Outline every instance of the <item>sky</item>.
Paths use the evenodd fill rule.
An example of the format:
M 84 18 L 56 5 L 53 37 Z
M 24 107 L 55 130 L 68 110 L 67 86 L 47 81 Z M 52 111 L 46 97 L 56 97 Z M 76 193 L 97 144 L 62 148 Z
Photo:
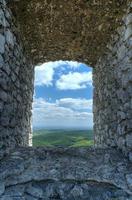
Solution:
M 34 91 L 33 114 L 33 127 L 36 128 L 78 128 L 76 129 L 82 128 L 87 129 L 93 127 L 93 114 L 92 110 L 93 100 L 92 72 L 91 68 L 84 64 L 73 61 L 63 61 L 59 60 L 61 61 L 49 62 L 45 63 L 41 65 L 35 67 L 35 86 Z

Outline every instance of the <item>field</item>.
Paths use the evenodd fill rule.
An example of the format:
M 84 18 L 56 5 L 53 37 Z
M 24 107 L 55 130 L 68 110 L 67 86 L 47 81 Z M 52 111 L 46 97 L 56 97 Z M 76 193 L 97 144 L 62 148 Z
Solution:
M 82 147 L 89 146 L 93 145 L 93 131 L 91 130 L 50 130 L 43 129 L 39 130 L 34 130 L 33 135 L 33 146 L 48 146 L 52 147 L 56 146 L 69 147 Z

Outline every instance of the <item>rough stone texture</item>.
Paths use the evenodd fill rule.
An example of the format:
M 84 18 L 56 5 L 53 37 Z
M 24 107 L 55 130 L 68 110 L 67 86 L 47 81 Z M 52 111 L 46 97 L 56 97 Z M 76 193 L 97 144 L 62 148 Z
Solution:
M 130 5 L 126 15 L 123 19 L 124 24 L 117 29 L 117 33 L 112 38 L 110 44 L 107 45 L 108 49 L 105 53 L 99 60 L 96 67 L 94 68 L 93 73 L 94 85 L 95 89 L 94 94 L 94 120 L 95 124 L 94 126 L 95 138 L 95 142 L 96 146 L 105 147 L 117 147 L 122 150 L 127 154 L 132 152 L 132 20 L 131 7 Z
M 63 4 L 59 1 L 44 2 L 33 0 L 27 1 L 23 1 L 10 1 L 10 6 L 19 24 L 22 37 L 26 43 L 25 46 L 32 59 L 35 58 L 34 62 L 39 62 L 38 59 L 45 61 L 48 53 L 50 59 L 59 59 L 56 55 L 62 56 L 63 60 L 63 52 L 66 56 L 66 44 L 69 52 L 80 49 L 84 57 L 89 59 L 91 63 L 98 62 L 94 68 L 93 76 L 95 89 L 94 96 L 94 121 L 95 125 L 94 130 L 96 146 L 106 147 L 108 146 L 121 148 L 128 155 L 131 160 L 132 142 L 132 67 L 131 69 L 132 61 L 131 57 L 132 51 L 131 45 L 132 43 L 131 33 L 132 29 L 131 4 L 127 1 L 109 1 L 105 4 L 102 0 L 99 5 L 96 1 L 82 1 L 71 1 L 68 3 L 64 1 Z M 25 59 L 19 37 L 16 34 L 16 30 L 12 21 L 12 15 L 3 0 L 0 3 L 1 7 L 0 16 L 1 27 L 0 39 L 0 54 L 1 74 L 0 81 L 1 85 L 0 108 L 1 114 L 0 118 L 1 122 L 1 145 L 3 149 L 9 146 L 26 145 L 29 137 L 33 79 L 33 66 Z M 75 43 L 80 38 L 81 42 L 81 46 L 85 46 L 85 54 L 80 47 L 71 49 L 68 44 L 67 39 L 71 45 L 71 40 Z M 98 52 L 95 48 L 95 55 L 92 49 L 95 45 L 100 49 Z M 90 52 L 88 42 L 92 41 L 93 45 Z M 114 30 L 113 38 L 111 35 L 110 29 Z M 75 58 L 71 52 L 69 59 Z M 97 39 L 94 43 L 90 36 Z M 58 21 L 63 14 L 63 20 Z M 83 23 L 85 29 L 79 25 Z M 78 35 L 74 38 L 74 31 Z M 57 44 L 58 51 L 54 48 Z M 82 41 L 82 35 L 86 36 Z M 60 43 L 63 48 L 59 49 Z M 88 29 L 87 23 L 91 27 Z M 109 32 L 109 41 L 108 39 L 108 30 Z M 90 56 L 97 57 L 94 59 Z M 68 32 L 70 36 L 67 38 Z M 80 21 L 81 18 L 84 23 Z M 51 49 L 51 42 L 53 46 Z M 106 42 L 108 43 L 106 48 Z M 105 54 L 102 54 L 105 50 Z M 76 29 L 74 25 L 78 28 Z
M 92 66 L 94 66 L 98 60 L 102 53 L 106 51 L 106 45 L 110 38 L 110 36 L 115 30 L 122 22 L 122 16 L 125 11 L 127 4 L 130 0 L 74 0 L 67 1 L 57 0 L 21 0 L 23 1 L 18 0 L 16 1 L 10 0 L 10 5 L 17 20 L 20 25 L 20 28 L 26 48 L 28 56 L 33 58 L 34 65 L 42 62 L 60 60 L 74 60 L 84 62 Z
M 1 161 L 0 170 L 0 175 L 2 184 L 3 182 L 2 192 L 0 194 L 0 200 L 5 200 L 9 199 L 16 200 L 47 200 L 51 199 L 56 200 L 102 200 L 132 200 L 132 165 L 120 152 L 113 150 L 108 149 L 104 150 L 99 149 L 79 148 L 56 148 L 20 148 L 10 153 L 10 155 Z
M 29 145 L 29 136 L 31 132 L 31 126 L 30 122 L 33 85 L 33 67 L 26 59 L 23 52 L 23 48 L 20 42 L 20 39 L 17 34 L 16 29 L 13 22 L 12 14 L 6 6 L 5 1 L 0 1 L 0 158 L 3 154 L 3 152 L 6 152 L 9 148 L 13 148 L 19 145 Z
M 132 23 L 131 24 L 132 16 L 129 1 L 87 1 L 81 0 L 63 1 L 43 1 L 38 0 L 8 1 L 16 19 L 14 19 L 4 0 L 0 0 L 0 157 L 8 151 L 18 146 L 26 146 L 30 143 L 31 135 L 31 126 L 30 122 L 33 85 L 33 68 L 31 63 L 26 59 L 23 47 L 18 36 L 18 32 L 22 36 L 28 56 L 35 63 L 60 59 L 79 60 L 94 66 L 94 71 L 93 75 L 95 91 L 94 92 L 94 101 L 95 143 L 97 147 L 104 147 L 104 149 L 91 149 L 77 148 L 65 149 L 61 148 L 55 149 L 35 148 L 21 148 L 13 150 L 9 155 L 3 158 L 0 163 L 0 200 L 50 200 L 48 199 L 77 200 L 85 199 L 94 200 L 132 200 L 132 161 L 132 129 L 132 68 L 131 49 L 132 41 L 131 37 Z M 117 147 L 125 152 L 128 157 L 124 157 L 121 153 L 117 151 Z M 13 25 L 16 21 L 20 30 Z M 127 4 L 129 8 L 126 13 Z M 111 39 L 112 32 L 114 34 Z

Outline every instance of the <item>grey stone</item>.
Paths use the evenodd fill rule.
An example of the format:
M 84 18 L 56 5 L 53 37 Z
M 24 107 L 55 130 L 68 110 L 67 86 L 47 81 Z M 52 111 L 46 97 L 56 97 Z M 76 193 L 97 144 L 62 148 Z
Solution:
M 18 77 L 14 74 L 16 73 L 12 73 L 11 76 L 12 81 L 15 82 L 17 78 Z
M 122 148 L 125 144 L 125 139 L 123 137 L 119 137 L 118 142 L 118 146 L 121 150 Z
M 80 199 L 82 195 L 83 197 L 83 191 L 81 187 L 77 186 L 75 186 L 71 191 L 71 193 L 74 199 L 75 199 L 80 197 Z
M 11 119 L 10 126 L 11 128 L 12 126 L 12 128 L 16 126 L 16 119 L 14 117 Z
M 4 64 L 4 60 L 2 56 L 0 54 L 0 68 L 2 68 Z
M 33 196 L 38 198 L 42 198 L 43 196 L 43 190 L 41 188 L 37 188 L 32 186 L 29 186 L 26 191 L 27 191 L 27 193 Z
M 5 10 L 5 15 L 8 20 L 11 20 L 12 16 L 12 14 L 10 10 L 8 9 Z
M 5 191 L 5 186 L 4 181 L 3 183 L 0 179 L 0 197 Z
M 6 0 L 0 0 L 0 3 L 4 5 L 5 7 L 6 5 Z
M 25 200 L 37 200 L 39 199 L 32 196 L 26 194 L 25 196 Z M 45 198 L 45 200 L 46 200 L 46 199 Z
M 132 148 L 132 134 L 130 134 L 126 136 L 126 140 L 127 146 Z
M 132 174 L 127 174 L 129 175 L 126 175 L 127 182 L 130 189 L 132 190 Z
M 96 147 L 102 147 L 120 148 L 127 156 L 132 146 L 131 141 L 132 141 L 131 136 L 127 136 L 129 131 L 130 134 L 132 130 L 131 124 L 131 120 L 132 116 L 130 103 L 131 104 L 132 87 L 131 83 L 132 79 L 132 75 L 131 66 L 132 66 L 131 59 L 131 42 L 132 24 L 130 23 L 131 19 L 131 15 L 128 8 L 127 14 L 124 17 L 125 24 L 123 24 L 117 29 L 118 33 L 118 38 L 114 39 L 113 35 L 111 41 L 107 45 L 109 49 L 105 56 L 102 56 L 95 66 L 93 73 L 94 95 L 94 123 L 95 139 L 95 143 Z
M 7 115 L 6 117 L 1 117 L 0 119 L 1 121 L 1 125 L 4 127 L 9 125 L 9 117 Z
M 12 32 L 8 29 L 8 31 L 6 31 L 5 35 L 6 33 L 6 42 L 12 46 L 13 48 L 14 44 L 14 41 Z
M 4 66 L 4 70 L 9 76 L 11 72 L 11 69 L 9 65 L 8 64 L 7 62 Z
M 8 26 L 7 25 L 7 21 L 4 15 L 4 13 L 2 9 L 0 9 L 0 25 L 2 25 L 4 27 Z
M 0 103 L 0 114 L 3 110 L 4 104 L 1 100 Z
M 97 34 L 95 34 L 96 27 L 98 23 L 99 13 L 102 8 L 96 10 L 96 24 L 88 22 L 88 14 L 86 8 L 83 18 L 83 3 L 81 3 L 81 16 L 79 16 L 82 25 L 86 18 L 88 29 L 85 25 L 81 31 L 80 26 L 78 32 L 74 38 L 76 39 L 69 40 L 74 27 L 68 25 L 68 32 L 66 44 L 67 48 L 65 50 L 63 43 L 60 52 L 57 38 L 52 38 L 52 31 L 49 35 L 50 20 L 48 20 L 49 25 L 48 29 L 43 29 L 43 31 L 48 30 L 48 35 L 52 40 L 51 47 L 47 38 L 36 37 L 36 34 L 41 33 L 41 27 L 35 32 L 35 38 L 42 39 L 43 44 L 31 37 L 33 31 L 38 28 L 32 30 L 28 27 L 24 30 L 25 23 L 30 19 L 30 17 L 25 21 L 21 27 L 23 39 L 29 34 L 31 44 L 28 44 L 27 38 L 24 46 L 28 45 L 25 52 L 21 44 L 20 38 L 14 23 L 10 10 L 3 0 L 0 0 L 0 21 L 1 25 L 0 34 L 0 64 L 1 68 L 0 75 L 0 100 L 1 104 L 0 123 L 0 158 L 2 160 L 0 164 L 0 176 L 6 185 L 6 190 L 2 198 L 18 199 L 25 198 L 27 194 L 33 199 L 45 198 L 49 195 L 53 199 L 63 197 L 62 199 L 66 200 L 71 198 L 81 199 L 106 200 L 110 195 L 114 195 L 119 189 L 122 193 L 114 196 L 116 198 L 125 199 L 132 193 L 131 184 L 131 177 L 127 174 L 131 174 L 131 162 L 124 155 L 128 155 L 131 161 L 132 140 L 131 135 L 132 128 L 131 123 L 132 88 L 131 51 L 131 28 L 129 10 L 125 14 L 125 10 L 126 5 L 122 6 L 124 11 L 118 15 L 127 19 L 126 24 L 116 23 L 119 27 L 117 31 L 115 30 L 116 26 L 111 26 L 111 21 L 118 22 L 117 15 L 113 16 L 112 20 L 109 20 L 110 24 L 104 21 L 103 28 L 108 28 L 106 32 L 108 40 L 103 43 L 103 33 L 105 36 L 105 29 Z M 33 89 L 33 67 L 30 61 L 30 56 L 35 60 L 33 64 L 40 58 L 39 62 L 48 60 L 50 58 L 55 59 L 63 53 L 65 59 L 71 58 L 92 63 L 89 53 L 95 60 L 93 67 L 94 91 L 94 121 L 95 145 L 101 149 L 65 148 L 60 149 L 26 148 L 29 144 L 31 139 L 31 109 Z M 19 155 L 10 155 L 14 148 L 20 146 L 26 147 L 18 149 Z M 100 46 L 96 45 L 97 48 L 89 50 L 88 45 L 92 45 L 95 41 L 99 41 Z M 21 192 L 16 186 L 22 184 L 24 188 L 29 188 Z M 18 8 L 20 1 L 12 3 L 13 9 Z M 14 193 L 18 196 L 13 198 L 9 188 L 13 190 L 12 185 L 14 185 Z M 35 53 L 32 47 L 36 41 L 38 49 Z M 28 11 L 32 12 L 33 9 L 30 10 L 30 3 L 24 12 L 20 12 L 22 14 Z M 118 35 L 111 36 L 110 29 L 114 29 L 113 33 L 118 31 Z M 51 52 L 54 41 L 57 42 L 57 48 Z M 29 24 L 37 27 L 38 23 L 32 23 L 32 18 Z M 88 34 L 91 29 L 92 40 L 90 41 Z M 72 4 L 72 1 L 62 1 L 68 5 Z M 54 13 L 49 14 L 55 17 L 52 22 L 57 24 L 56 16 L 50 14 Z M 121 8 L 116 6 L 116 13 L 120 12 Z M 18 16 L 17 20 L 18 26 L 22 21 Z M 85 183 L 88 186 L 86 190 L 81 186 Z M 36 9 L 38 9 L 34 14 L 40 13 L 38 4 Z M 46 5 L 45 12 L 52 9 L 47 9 L 50 3 Z M 28 52 L 29 60 L 23 55 Z M 67 33 L 65 32 L 61 33 L 62 39 Z M 122 150 L 123 154 L 117 151 L 118 148 Z M 25 5 L 28 1 L 24 1 L 21 5 Z M 94 41 L 93 32 L 97 37 Z M 51 53 L 45 50 L 49 47 Z M 92 16 L 92 8 L 90 14 L 90 20 Z M 45 52 L 46 55 L 41 55 L 41 52 Z M 71 21 L 68 20 L 68 24 L 73 21 L 71 17 Z M 80 6 L 80 1 L 75 2 Z M 110 14 L 115 12 L 110 9 Z M 59 39 L 61 45 L 61 38 L 58 34 Z M 10 196 L 5 196 L 8 191 Z M 61 191 L 58 189 L 62 184 Z M 93 30 L 89 27 L 93 25 Z M 26 30 L 27 35 L 23 35 Z M 7 157 L 2 159 L 2 155 Z M 19 16 L 19 12 L 15 13 Z M 84 51 L 80 51 L 81 47 Z M 86 33 L 83 31 L 86 28 Z M 101 41 L 99 36 L 102 36 Z M 32 7 L 34 8 L 34 1 Z M 39 19 L 34 17 L 33 19 Z
M 118 118 L 119 116 L 121 120 L 126 119 L 126 114 L 124 112 L 120 111 L 117 113 Z
M 3 195 L 5 196 L 0 197 L 0 200 L 14 200 L 11 196 L 7 195 Z
M 129 24 L 127 27 L 126 31 L 125 32 L 125 40 L 126 40 L 132 36 L 132 24 Z
M 7 187 L 4 194 L 5 196 L 18 197 L 23 197 L 24 195 L 24 193 L 26 185 L 24 185 L 18 184 L 20 185 L 10 186 L 12 187 Z M 18 158 L 13 158 L 16 159 L 20 159 Z
M 117 51 L 118 58 L 119 60 L 123 58 L 124 57 L 126 52 L 126 48 L 124 44 L 122 44 L 122 45 Z
M 132 152 L 129 152 L 129 159 L 132 163 Z
M 4 196 L 0 198 L 0 200 L 25 200 L 25 198 L 20 196 L 21 197 L 17 196 L 13 196 L 13 197 L 9 195 L 4 195 Z
M 132 23 L 132 13 L 130 13 L 126 16 L 125 21 L 126 26 L 127 25 Z
M 2 90 L 1 92 L 0 90 L 0 99 L 4 102 L 6 102 L 8 100 L 8 96 L 6 92 Z
M 132 170 L 131 166 L 132 164 L 118 151 L 112 150 L 85 148 L 79 148 L 81 149 L 73 148 L 19 148 L 14 151 L 8 156 L 7 156 L 5 161 L 1 163 L 0 168 L 0 177 L 4 177 L 3 178 L 6 184 L 6 189 L 4 193 L 4 199 L 7 194 L 7 196 L 20 199 L 24 197 L 27 200 L 34 199 L 60 199 L 64 200 L 71 199 L 76 199 L 81 200 L 93 198 L 93 200 L 97 199 L 104 200 L 108 199 L 109 200 L 114 196 L 118 199 L 122 198 L 129 197 L 128 193 L 132 192 L 131 187 L 131 174 Z M 21 165 L 23 165 L 23 172 L 21 169 Z M 54 167 L 57 170 L 53 172 Z M 8 168 L 6 167 L 8 162 Z
M 1 33 L 0 35 L 0 53 L 3 54 L 5 50 L 5 38 Z

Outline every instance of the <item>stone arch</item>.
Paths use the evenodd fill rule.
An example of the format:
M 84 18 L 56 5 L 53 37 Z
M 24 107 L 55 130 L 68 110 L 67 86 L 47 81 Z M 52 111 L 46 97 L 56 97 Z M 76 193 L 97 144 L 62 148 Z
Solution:
M 130 1 L 85 1 L 75 0 L 67 2 L 65 1 L 44 1 L 38 0 L 8 1 L 0 0 L 0 21 L 1 25 L 0 40 L 0 64 L 1 76 L 0 78 L 1 84 L 0 88 L 1 92 L 0 100 L 1 105 L 0 116 L 1 123 L 0 127 L 1 131 L 1 152 L 5 152 L 10 148 L 22 145 L 28 145 L 30 138 L 30 128 L 31 106 L 33 91 L 33 67 L 36 63 L 57 59 L 82 61 L 89 64 L 94 67 L 94 88 L 95 86 L 94 99 L 95 143 L 99 147 L 112 147 L 121 149 L 132 158 L 132 148 L 131 119 L 132 121 L 131 104 L 131 49 L 131 14 L 130 12 L 131 8 Z M 9 10 L 11 9 L 15 17 L 15 19 Z M 19 27 L 16 31 L 15 23 Z

